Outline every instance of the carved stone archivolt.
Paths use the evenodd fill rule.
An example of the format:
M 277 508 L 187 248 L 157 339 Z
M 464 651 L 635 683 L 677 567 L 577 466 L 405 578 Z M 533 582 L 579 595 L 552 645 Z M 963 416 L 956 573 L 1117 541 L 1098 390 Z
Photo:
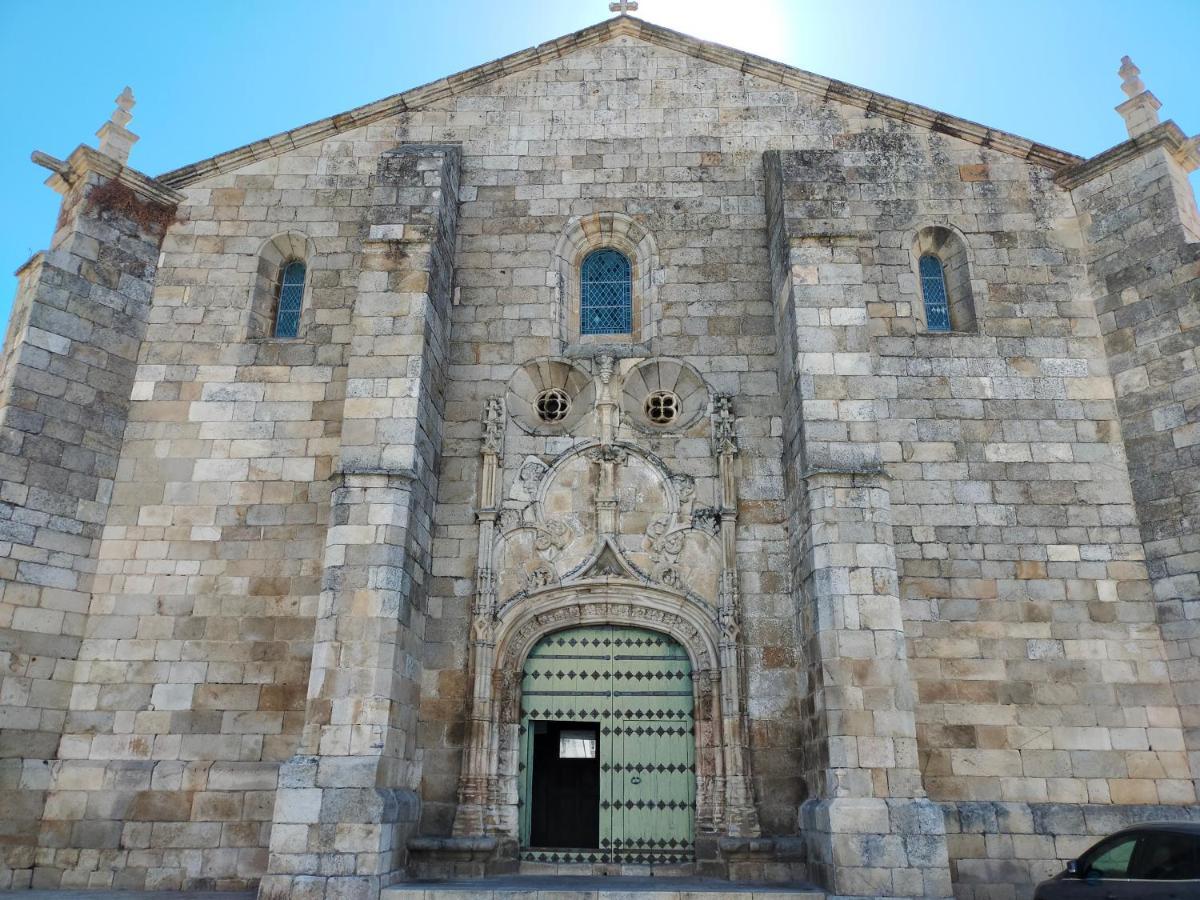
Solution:
M 691 657 L 696 695 L 697 825 L 702 831 L 751 837 L 759 832 L 744 752 L 745 730 L 735 545 L 736 503 L 732 465 L 738 448 L 731 399 L 713 409 L 712 460 L 704 484 L 706 506 L 697 506 L 700 489 L 694 476 L 672 471 L 659 458 L 634 442 L 614 438 L 620 429 L 622 376 L 640 367 L 617 369 L 612 359 L 598 359 L 592 385 L 572 384 L 573 397 L 595 398 L 570 447 L 551 459 L 525 453 L 503 461 L 504 436 L 514 398 L 488 400 L 484 408 L 478 554 L 470 665 L 472 700 L 454 834 L 517 837 L 517 735 L 522 667 L 527 653 L 545 634 L 583 624 L 629 625 L 661 631 L 677 640 Z

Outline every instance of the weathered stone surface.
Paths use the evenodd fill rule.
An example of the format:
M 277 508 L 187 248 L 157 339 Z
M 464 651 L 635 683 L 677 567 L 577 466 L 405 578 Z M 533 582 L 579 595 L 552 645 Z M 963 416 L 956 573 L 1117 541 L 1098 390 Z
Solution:
M 1200 544 L 1197 523 L 1197 217 L 1185 170 L 1195 161 L 1169 122 L 1090 162 L 623 19 L 475 73 L 153 181 L 79 151 L 69 164 L 97 169 L 69 187 L 51 247 L 23 269 L 0 381 L 0 887 L 247 888 L 270 897 L 370 897 L 411 869 L 408 850 L 477 867 L 516 863 L 514 701 L 487 627 L 573 579 L 658 599 L 575 598 L 599 617 L 646 616 L 713 661 L 696 689 L 715 717 L 697 716 L 700 866 L 759 881 L 808 874 L 843 895 L 983 898 L 1019 893 L 1101 834 L 1137 819 L 1191 815 L 1200 769 Z M 578 265 L 590 249 L 613 246 L 631 257 L 634 326 L 610 342 L 580 335 Z M 297 338 L 270 337 L 282 263 L 307 266 Z M 943 252 L 951 332 L 930 331 L 917 260 Z M 534 386 L 558 377 L 576 405 L 560 427 L 538 424 Z M 680 392 L 678 428 L 648 421 L 645 391 L 668 376 Z M 113 182 L 156 205 L 182 194 L 175 220 L 108 190 L 108 206 L 89 205 L 85 193 Z M 565 622 L 562 602 L 523 637 Z M 682 596 L 708 617 L 681 625 Z

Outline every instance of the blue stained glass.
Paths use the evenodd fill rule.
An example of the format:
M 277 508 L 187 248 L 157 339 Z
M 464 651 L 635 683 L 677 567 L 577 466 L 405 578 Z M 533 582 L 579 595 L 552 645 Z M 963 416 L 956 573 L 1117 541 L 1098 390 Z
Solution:
M 920 258 L 919 269 L 925 311 L 927 330 L 937 332 L 947 332 L 951 330 L 943 265 L 937 257 L 932 255 L 925 255 Z
M 305 275 L 305 263 L 298 261 L 287 264 L 282 273 L 274 330 L 274 336 L 278 338 L 294 338 L 298 336 Z
M 601 249 L 591 253 L 585 258 L 581 270 L 581 335 L 611 334 L 631 334 L 632 307 L 631 268 L 629 260 L 620 252 L 612 249 Z

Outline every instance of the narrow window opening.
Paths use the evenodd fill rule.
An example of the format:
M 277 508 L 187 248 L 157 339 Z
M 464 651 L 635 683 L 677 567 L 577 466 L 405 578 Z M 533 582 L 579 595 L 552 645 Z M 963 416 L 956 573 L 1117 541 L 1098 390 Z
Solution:
M 631 266 L 628 258 L 617 250 L 606 248 L 592 252 L 584 259 L 581 269 L 580 331 L 582 335 L 632 334 L 632 289 Z
M 297 260 L 286 264 L 281 273 L 273 335 L 278 338 L 294 338 L 298 337 L 306 269 L 305 264 Z
M 947 332 L 951 330 L 948 296 L 945 281 L 944 267 L 939 257 L 927 253 L 919 259 L 919 270 L 927 330 L 934 332 Z

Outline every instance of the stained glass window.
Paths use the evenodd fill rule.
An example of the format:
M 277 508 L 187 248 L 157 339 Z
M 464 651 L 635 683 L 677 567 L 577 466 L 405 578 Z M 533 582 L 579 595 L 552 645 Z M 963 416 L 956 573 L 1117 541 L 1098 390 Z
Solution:
M 929 331 L 946 332 L 951 330 L 943 264 L 936 256 L 928 254 L 921 257 L 919 261 L 919 271 L 925 311 L 926 324 Z
M 306 267 L 303 262 L 293 261 L 285 266 L 282 272 L 274 329 L 274 336 L 278 338 L 294 338 L 298 336 Z
M 586 256 L 581 269 L 581 335 L 616 334 L 630 334 L 632 330 L 632 305 L 631 268 L 629 260 L 619 251 L 611 249 L 599 249 Z

